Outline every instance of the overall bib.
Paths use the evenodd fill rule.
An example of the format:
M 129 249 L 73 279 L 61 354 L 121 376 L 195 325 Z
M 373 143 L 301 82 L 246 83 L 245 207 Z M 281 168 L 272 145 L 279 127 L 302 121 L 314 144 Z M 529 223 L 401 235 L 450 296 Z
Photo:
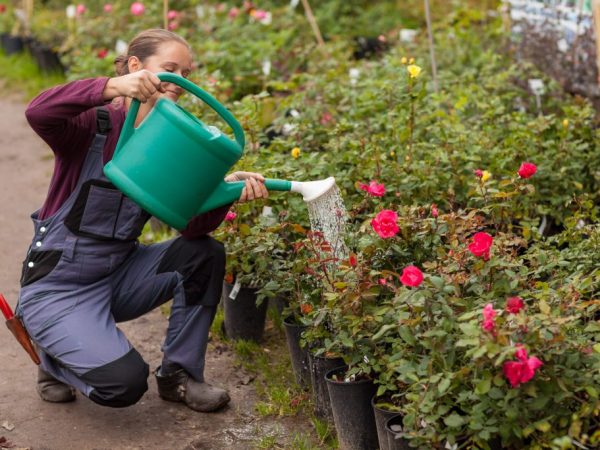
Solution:
M 103 175 L 103 149 L 110 126 L 108 111 L 97 108 L 98 129 L 87 155 L 75 190 L 55 214 L 43 220 L 38 219 L 38 212 L 33 213 L 34 235 L 24 263 L 17 311 L 39 351 L 43 369 L 57 379 L 74 387 L 99 404 L 116 407 L 127 406 L 137 402 L 147 389 L 148 366 L 115 324 L 139 317 L 172 298 L 173 302 L 165 340 L 162 349 L 167 362 L 178 364 L 199 382 L 203 381 L 204 360 L 210 327 L 220 299 L 226 254 L 221 244 L 207 235 L 195 240 L 187 240 L 181 237 L 160 244 L 142 245 L 137 240 L 150 215 L 114 187 Z

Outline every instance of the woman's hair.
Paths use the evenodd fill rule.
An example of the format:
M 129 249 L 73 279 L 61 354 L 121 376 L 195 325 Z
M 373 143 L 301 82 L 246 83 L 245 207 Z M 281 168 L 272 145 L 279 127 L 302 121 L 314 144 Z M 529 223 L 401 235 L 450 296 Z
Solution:
M 114 61 L 115 68 L 117 75 L 124 75 L 129 73 L 128 65 L 128 61 L 131 56 L 135 56 L 143 63 L 145 59 L 157 53 L 159 46 L 163 43 L 173 41 L 181 43 L 190 48 L 186 40 L 180 36 L 170 31 L 163 29 L 151 29 L 140 32 L 132 39 L 128 46 L 127 54 L 116 57 Z

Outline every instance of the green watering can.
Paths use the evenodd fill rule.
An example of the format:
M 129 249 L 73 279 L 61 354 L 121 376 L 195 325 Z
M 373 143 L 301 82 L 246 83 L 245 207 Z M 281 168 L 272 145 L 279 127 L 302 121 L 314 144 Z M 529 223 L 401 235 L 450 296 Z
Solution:
M 164 222 L 179 230 L 184 229 L 192 217 L 238 200 L 245 185 L 244 181 L 224 182 L 225 175 L 241 157 L 245 143 L 244 133 L 240 125 L 230 112 L 209 94 L 188 80 L 174 73 L 165 72 L 156 74 L 161 81 L 173 83 L 190 92 L 210 106 L 232 128 L 235 140 L 231 139 L 214 126 L 208 126 L 180 106 L 168 99 L 160 98 L 140 125 L 134 128 L 140 102 L 134 99 L 129 110 L 112 159 L 104 166 L 104 173 L 115 186 L 148 212 Z M 306 201 L 312 201 L 333 187 L 335 180 L 331 177 L 325 180 L 306 182 L 266 179 L 264 184 L 268 190 L 300 192 Z

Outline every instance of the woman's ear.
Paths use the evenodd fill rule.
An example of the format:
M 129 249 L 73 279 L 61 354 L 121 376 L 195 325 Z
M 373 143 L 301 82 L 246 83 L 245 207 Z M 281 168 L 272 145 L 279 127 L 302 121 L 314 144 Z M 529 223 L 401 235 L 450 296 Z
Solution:
M 141 62 L 138 57 L 134 56 L 130 56 L 128 59 L 127 63 L 129 72 L 130 73 L 141 70 L 143 66 Z

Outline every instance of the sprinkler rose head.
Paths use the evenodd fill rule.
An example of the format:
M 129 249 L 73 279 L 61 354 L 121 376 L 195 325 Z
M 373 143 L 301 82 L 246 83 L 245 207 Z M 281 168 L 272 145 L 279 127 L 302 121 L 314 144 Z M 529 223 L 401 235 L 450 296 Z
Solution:
M 315 200 L 327 193 L 335 186 L 335 177 L 329 177 L 329 178 L 321 180 L 306 182 L 300 182 L 292 181 L 291 191 L 299 193 L 303 195 L 303 200 L 306 202 L 310 202 Z

